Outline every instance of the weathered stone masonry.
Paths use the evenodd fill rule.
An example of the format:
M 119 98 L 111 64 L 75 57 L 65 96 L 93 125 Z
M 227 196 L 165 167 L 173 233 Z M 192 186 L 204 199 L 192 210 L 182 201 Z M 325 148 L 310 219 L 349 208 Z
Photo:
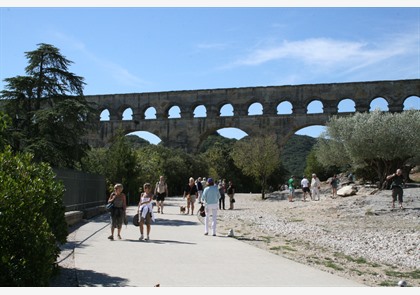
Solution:
M 110 121 L 100 121 L 98 130 L 92 130 L 88 139 L 90 144 L 95 147 L 106 146 L 119 128 L 123 129 L 126 134 L 137 131 L 148 131 L 159 137 L 165 146 L 180 148 L 194 153 L 204 139 L 218 129 L 231 127 L 241 129 L 250 136 L 269 134 L 275 135 L 281 147 L 290 136 L 300 129 L 314 125 L 324 125 L 332 115 L 346 116 L 352 113 L 338 113 L 338 104 L 345 99 L 354 100 L 356 112 L 365 112 L 369 111 L 371 101 L 376 98 L 381 97 L 387 101 L 390 113 L 403 111 L 405 99 L 411 96 L 420 96 L 420 79 L 408 80 L 343 83 L 316 84 L 235 88 L 139 93 L 95 95 L 86 96 L 87 100 L 95 104 L 99 112 L 107 109 L 110 114 Z M 323 105 L 323 113 L 307 114 L 307 106 L 314 100 L 320 101 Z M 277 106 L 286 100 L 292 104 L 292 114 L 284 115 L 277 114 Z M 257 102 L 263 106 L 263 115 L 248 115 L 249 106 Z M 233 105 L 233 116 L 220 116 L 220 109 L 227 104 Z M 206 117 L 194 117 L 193 113 L 196 107 L 203 105 L 206 109 Z M 169 109 L 177 105 L 180 109 L 180 118 L 168 118 Z M 145 119 L 145 112 L 150 106 L 156 109 L 156 119 Z M 122 115 L 127 108 L 131 108 L 133 112 L 133 120 L 123 120 Z

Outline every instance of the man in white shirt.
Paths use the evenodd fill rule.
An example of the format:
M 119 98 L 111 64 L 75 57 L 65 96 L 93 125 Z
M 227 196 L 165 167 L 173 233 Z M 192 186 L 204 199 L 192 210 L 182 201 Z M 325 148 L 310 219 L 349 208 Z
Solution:
M 303 177 L 301 181 L 301 185 L 303 193 L 303 201 L 306 201 L 306 194 L 310 194 L 309 195 L 312 201 L 312 195 L 310 191 L 309 184 L 310 184 L 308 179 L 304 176 Z

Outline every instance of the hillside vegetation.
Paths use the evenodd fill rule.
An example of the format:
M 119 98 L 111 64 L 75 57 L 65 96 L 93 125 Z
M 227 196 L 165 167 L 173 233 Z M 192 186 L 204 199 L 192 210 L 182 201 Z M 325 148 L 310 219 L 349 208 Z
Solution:
M 299 177 L 303 175 L 306 164 L 306 158 L 313 146 L 317 142 L 316 138 L 304 135 L 298 135 L 294 134 L 288 141 L 282 152 L 281 156 L 281 160 L 284 167 L 286 169 L 290 172 L 291 175 L 295 175 Z

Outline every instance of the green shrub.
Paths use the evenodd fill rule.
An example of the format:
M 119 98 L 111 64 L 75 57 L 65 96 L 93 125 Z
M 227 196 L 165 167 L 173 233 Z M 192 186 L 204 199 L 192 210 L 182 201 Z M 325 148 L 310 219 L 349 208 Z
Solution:
M 68 232 L 64 215 L 65 209 L 62 202 L 64 190 L 63 184 L 55 180 L 55 174 L 47 164 L 34 164 L 30 154 L 19 154 L 13 155 L 9 147 L 6 147 L 5 151 L 0 153 L 0 277 L 0 286 L 48 286 L 50 278 L 54 269 L 54 265 L 60 252 L 59 244 L 65 243 Z

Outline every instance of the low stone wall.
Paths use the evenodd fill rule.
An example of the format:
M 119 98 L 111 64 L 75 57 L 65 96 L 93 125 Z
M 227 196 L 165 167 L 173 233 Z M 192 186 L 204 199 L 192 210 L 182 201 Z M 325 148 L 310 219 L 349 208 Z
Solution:
M 69 212 L 65 212 L 65 219 L 67 223 L 68 226 L 71 226 L 78 223 L 79 222 L 83 219 L 83 212 L 81 211 L 67 211 Z
M 69 227 L 77 223 L 84 219 L 89 219 L 98 215 L 102 214 L 106 212 L 105 206 L 96 206 L 98 207 L 89 208 L 82 211 L 71 211 L 65 212 L 65 219 Z

